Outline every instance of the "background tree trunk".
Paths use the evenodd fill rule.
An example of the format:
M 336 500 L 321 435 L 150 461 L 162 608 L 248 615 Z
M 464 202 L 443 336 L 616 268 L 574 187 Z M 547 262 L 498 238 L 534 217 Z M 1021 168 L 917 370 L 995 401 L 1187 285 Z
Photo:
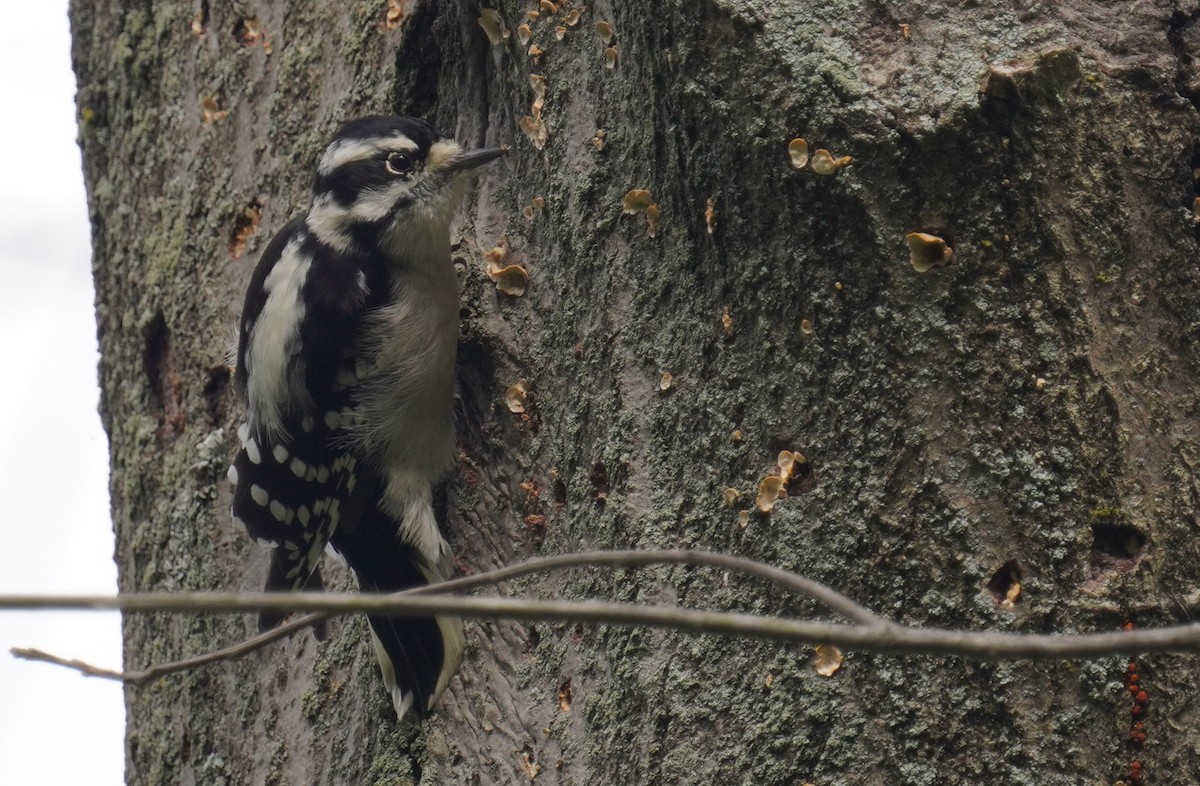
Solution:
M 743 0 L 589 3 L 577 28 L 545 12 L 529 26 L 544 55 L 534 64 L 516 36 L 489 46 L 473 4 L 431 0 L 366 1 L 75 1 L 72 8 L 83 150 L 92 211 L 104 399 L 122 590 L 259 588 L 267 556 L 229 522 L 224 477 L 238 417 L 225 356 L 247 278 L 269 236 L 305 206 L 313 158 L 343 118 L 385 110 L 424 116 L 466 143 L 514 143 L 513 156 L 484 172 L 455 229 L 464 277 L 459 470 L 449 486 L 449 529 L 464 573 L 530 556 L 596 547 L 694 546 L 746 555 L 805 573 L 904 623 L 1027 631 L 1095 631 L 1184 620 L 1200 579 L 1197 467 L 1200 456 L 1200 273 L 1190 206 L 1197 193 L 1200 6 L 1166 3 L 759 3 Z M 1193 784 L 1200 771 L 1196 659 L 1160 655 L 1135 660 L 1148 694 L 1145 746 L 1133 747 L 1125 658 L 1029 664 L 851 655 L 832 679 L 814 674 L 808 653 L 771 644 L 602 627 L 469 623 L 466 663 L 429 722 L 397 724 L 377 674 L 363 619 L 338 620 L 323 644 L 307 633 L 242 660 L 127 691 L 130 784 L 488 784 L 1109 783 L 1128 776 L 1135 757 L 1157 784 Z M 808 615 L 807 604 L 710 571 L 584 571 L 526 582 L 513 591 Z M 198 653 L 250 635 L 251 617 L 127 616 L 125 661 L 132 667 Z M 789 499 L 741 529 L 721 490 L 739 488 L 744 508 L 784 447 L 811 460 Z M 500 244 L 532 274 L 525 297 L 501 296 L 485 275 L 484 251 Z M 952 243 L 958 264 L 919 275 L 910 265 L 904 235 L 932 231 Z M 855 161 L 832 177 L 790 167 L 786 143 L 797 135 Z M 528 73 L 545 75 L 548 144 L 539 152 L 517 128 L 533 101 Z M 622 195 L 650 188 L 664 216 L 653 239 L 642 216 L 622 216 Z M 520 377 L 535 391 L 531 415 L 512 416 L 502 395 Z M 616 28 L 617 68 L 607 69 L 595 21 Z M 514 32 L 528 4 L 502 0 L 498 10 Z M 547 208 L 530 221 L 521 210 L 539 195 Z M 715 200 L 715 231 L 705 226 L 706 199 Z

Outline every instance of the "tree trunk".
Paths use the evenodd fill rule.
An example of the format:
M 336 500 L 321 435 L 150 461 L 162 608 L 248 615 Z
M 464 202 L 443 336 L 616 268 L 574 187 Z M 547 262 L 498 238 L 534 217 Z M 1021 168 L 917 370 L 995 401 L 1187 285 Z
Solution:
M 506 0 L 498 7 L 513 35 L 490 45 L 473 4 L 436 1 L 73 2 L 82 146 L 92 211 L 103 388 L 122 590 L 259 589 L 267 556 L 230 522 L 224 478 L 238 416 L 225 355 L 250 270 L 272 233 L 305 207 L 314 157 L 342 119 L 383 110 L 424 116 L 465 143 L 513 143 L 513 155 L 481 176 L 453 231 L 464 274 L 459 468 L 449 483 L 448 528 L 463 573 L 580 548 L 689 546 L 731 552 L 801 571 L 906 624 L 1020 631 L 1102 631 L 1183 620 L 1200 582 L 1197 467 L 1200 457 L 1200 271 L 1196 264 L 1200 8 L 1161 3 L 756 3 L 740 0 L 577 5 L 582 22 Z M 1137 777 L 1188 785 L 1200 775 L 1196 659 L 1180 655 L 1133 659 L 1150 701 L 1135 718 L 1124 657 L 1071 662 L 1004 663 L 850 654 L 834 677 L 815 674 L 808 652 L 767 643 L 608 627 L 469 622 L 465 664 L 429 721 L 396 723 L 360 618 L 343 619 L 320 644 L 307 632 L 243 659 L 128 690 L 127 778 L 131 784 L 836 784 L 1106 783 Z M 580 571 L 520 582 L 510 591 L 539 597 L 604 598 L 809 616 L 811 606 L 734 576 L 669 569 Z M 125 661 L 133 667 L 199 653 L 251 635 L 251 616 L 127 616 Z M 809 460 L 773 512 L 736 522 L 782 448 Z M 487 277 L 485 252 L 497 245 L 531 274 L 524 297 L 502 295 Z M 946 240 L 956 262 L 916 272 L 904 236 L 917 230 Z M 855 159 L 831 175 L 789 165 L 789 139 Z M 528 74 L 545 75 L 545 149 L 518 130 L 534 99 Z M 623 215 L 623 195 L 648 188 L 662 215 L 652 238 L 645 214 Z M 524 377 L 533 391 L 529 413 L 512 414 L 504 390 Z M 615 29 L 613 69 L 594 25 L 604 19 Z M 525 21 L 543 54 L 532 61 L 516 30 Z M 1134 721 L 1144 722 L 1145 745 L 1130 740 Z

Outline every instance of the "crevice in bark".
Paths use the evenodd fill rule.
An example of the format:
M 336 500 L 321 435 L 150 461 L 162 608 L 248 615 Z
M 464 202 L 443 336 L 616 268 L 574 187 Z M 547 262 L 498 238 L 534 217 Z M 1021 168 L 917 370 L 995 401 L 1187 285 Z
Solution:
M 232 409 L 233 399 L 231 392 L 231 369 L 225 365 L 220 365 L 208 369 L 208 378 L 203 390 L 203 396 L 206 403 L 210 428 L 216 428 L 231 420 L 233 415 Z
M 1200 110 L 1200 76 L 1196 68 L 1196 57 L 1192 50 L 1193 44 L 1191 37 L 1196 35 L 1195 24 L 1200 18 L 1200 6 L 1195 6 L 1189 12 L 1177 7 L 1171 14 L 1168 25 L 1167 39 L 1176 58 L 1175 89 L 1178 94 L 1188 100 L 1196 109 Z
M 439 2 L 435 0 L 417 3 L 417 8 L 405 21 L 403 38 L 396 52 L 396 76 L 394 92 L 394 108 L 397 114 L 428 118 L 438 103 L 442 59 L 441 40 L 446 31 L 445 17 L 439 14 Z
M 1133 526 L 1115 523 L 1094 523 L 1091 527 L 1093 538 L 1091 550 L 1091 566 L 1094 572 L 1119 571 L 1130 571 L 1136 566 L 1148 544 L 1148 537 Z
M 150 396 L 150 404 L 158 422 L 157 435 L 161 443 L 169 443 L 182 434 L 185 426 L 185 413 L 181 378 L 177 370 L 175 356 L 172 348 L 170 332 L 162 312 L 157 312 L 146 328 L 144 335 L 143 367 Z
M 1024 571 L 1016 560 L 1008 560 L 995 571 L 989 579 L 986 586 L 996 603 L 1015 602 L 1015 598 L 1010 599 L 1009 594 L 1021 581 L 1024 577 Z

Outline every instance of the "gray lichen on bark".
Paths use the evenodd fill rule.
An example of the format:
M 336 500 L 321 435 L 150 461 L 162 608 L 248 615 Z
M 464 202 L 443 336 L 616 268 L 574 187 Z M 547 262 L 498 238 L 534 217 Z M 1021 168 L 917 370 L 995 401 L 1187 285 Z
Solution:
M 1104 630 L 1178 619 L 1172 600 L 1196 585 L 1197 235 L 1187 210 L 1197 192 L 1197 11 L 1153 4 L 747 3 L 590 4 L 561 42 L 546 17 L 530 24 L 545 55 L 534 65 L 515 37 L 490 47 L 470 8 L 447 2 L 402 3 L 403 24 L 389 28 L 386 2 L 75 3 L 72 8 L 83 150 L 93 219 L 104 421 L 112 443 L 114 517 L 123 590 L 258 588 L 264 558 L 228 520 L 222 480 L 236 414 L 224 356 L 244 283 L 268 236 L 304 206 L 311 160 L 342 118 L 381 110 L 420 113 L 468 142 L 513 142 L 509 164 L 482 178 L 455 231 L 464 279 L 459 470 L 449 485 L 449 526 L 462 569 L 481 570 L 540 551 L 685 545 L 729 551 L 800 571 L 904 623 L 1016 630 Z M 426 725 L 394 724 L 359 620 L 342 621 L 321 644 L 306 634 L 243 660 L 128 692 L 130 783 L 520 783 L 558 784 L 1114 782 L 1137 755 L 1159 783 L 1190 783 L 1198 771 L 1193 659 L 1165 655 L 1140 662 L 1153 694 L 1145 749 L 1131 749 L 1123 658 L 1036 666 L 851 655 L 834 678 L 816 676 L 804 651 L 656 631 L 471 623 L 464 670 Z M 813 609 L 773 591 L 710 573 L 660 570 L 580 572 L 520 583 L 513 591 L 806 614 Z M 249 619 L 127 617 L 126 658 L 131 666 L 193 654 L 247 635 Z M 731 486 L 749 496 L 783 447 L 805 453 L 813 475 L 771 513 L 740 529 L 720 493 Z M 532 273 L 525 297 L 500 296 L 486 277 L 482 253 L 501 243 Z M 938 232 L 953 244 L 958 264 L 919 275 L 908 266 L 905 233 Z M 785 146 L 794 135 L 856 160 L 832 178 L 789 167 Z M 536 151 L 517 130 L 533 99 L 528 73 L 545 75 L 548 146 Z M 655 238 L 619 208 L 629 188 L 650 188 L 664 215 Z M 520 377 L 535 390 L 533 415 L 513 417 L 502 392 Z M 602 18 L 616 28 L 617 68 L 609 70 L 591 26 Z M 528 9 L 506 1 L 497 6 L 514 31 Z M 995 596 L 1016 578 L 1022 590 L 1011 608 Z M 520 212 L 537 195 L 547 208 L 530 222 Z M 718 212 L 711 236 L 702 213 L 710 197 Z

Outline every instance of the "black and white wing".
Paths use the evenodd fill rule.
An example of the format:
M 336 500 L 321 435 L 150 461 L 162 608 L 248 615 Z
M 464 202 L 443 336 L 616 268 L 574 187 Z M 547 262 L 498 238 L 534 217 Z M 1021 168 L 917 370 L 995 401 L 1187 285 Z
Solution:
M 343 431 L 353 416 L 350 398 L 354 380 L 347 377 L 347 359 L 367 296 L 365 279 L 360 268 L 314 242 L 300 219 L 289 224 L 271 241 L 252 277 L 241 319 L 235 381 L 247 401 L 248 417 L 237 432 L 242 446 L 228 473 L 234 487 L 232 512 L 253 537 L 274 546 L 266 591 L 289 591 L 321 588 L 318 561 L 335 529 L 362 508 L 363 493 L 356 493 L 359 467 Z M 284 615 L 266 612 L 259 618 L 262 629 L 274 626 Z

